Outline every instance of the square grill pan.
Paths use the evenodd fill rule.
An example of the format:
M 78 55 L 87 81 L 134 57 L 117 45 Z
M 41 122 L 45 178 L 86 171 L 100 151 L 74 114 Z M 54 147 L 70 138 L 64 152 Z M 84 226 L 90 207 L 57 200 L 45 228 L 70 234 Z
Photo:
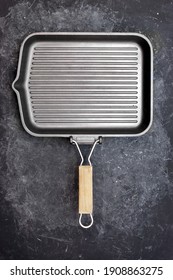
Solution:
M 22 44 L 20 52 L 17 76 L 13 84 L 13 88 L 17 95 L 22 123 L 27 132 L 35 136 L 57 136 L 70 137 L 71 142 L 75 144 L 79 152 L 81 159 L 79 170 L 79 222 L 82 227 L 89 228 L 93 223 L 93 215 L 92 169 L 91 156 L 96 145 L 101 142 L 101 137 L 122 136 L 136 136 L 144 134 L 150 127 L 152 120 L 152 88 L 153 56 L 151 43 L 146 37 L 140 34 L 132 33 L 35 33 L 27 37 Z M 88 165 L 83 166 L 84 160 L 78 143 L 83 144 L 93 144 L 91 151 L 88 157 Z M 90 223 L 86 225 L 81 218 L 83 214 L 90 214 Z

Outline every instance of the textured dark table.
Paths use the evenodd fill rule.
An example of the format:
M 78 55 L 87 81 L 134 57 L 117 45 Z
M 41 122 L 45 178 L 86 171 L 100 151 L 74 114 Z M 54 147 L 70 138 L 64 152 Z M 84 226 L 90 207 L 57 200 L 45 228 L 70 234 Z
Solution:
M 6 1 L 0 0 L 0 58 L 0 153 L 1 157 L 0 164 L 0 258 L 5 259 L 173 259 L 173 156 L 172 152 L 173 134 L 173 2 L 164 0 L 136 0 L 126 1 L 119 0 L 54 1 Z M 35 138 L 26 133 L 21 124 L 16 96 L 10 87 L 16 74 L 19 48 L 22 41 L 28 34 L 37 31 L 49 31 L 140 32 L 144 34 L 151 40 L 154 50 L 154 119 L 153 126 L 147 134 L 138 138 L 117 138 L 105 139 L 102 145 L 96 148 L 93 158 L 94 170 L 94 214 L 95 224 L 88 230 L 84 230 L 78 226 L 77 201 L 77 167 L 79 158 L 75 147 L 69 144 L 69 140 L 60 138 Z

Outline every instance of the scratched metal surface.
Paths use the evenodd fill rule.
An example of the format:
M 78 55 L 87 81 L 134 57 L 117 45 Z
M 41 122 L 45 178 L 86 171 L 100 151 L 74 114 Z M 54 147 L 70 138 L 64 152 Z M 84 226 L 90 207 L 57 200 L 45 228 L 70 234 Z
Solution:
M 172 113 L 173 40 L 171 27 L 173 23 L 173 1 L 145 1 L 140 0 L 126 1 L 54 1 L 6 1 L 4 6 L 0 0 L 0 37 L 0 67 L 0 153 L 1 157 L 0 166 L 0 259 L 7 259 L 173 259 L 173 249 L 171 245 L 173 241 L 173 159 L 172 150 L 173 136 Z M 83 230 L 78 226 L 77 203 L 77 167 L 79 158 L 74 146 L 70 145 L 68 139 L 39 138 L 33 137 L 26 133 L 21 125 L 16 97 L 11 88 L 11 84 L 15 77 L 18 58 L 19 47 L 23 39 L 30 33 L 39 31 L 88 32 L 141 32 L 151 40 L 154 48 L 154 121 L 151 130 L 144 136 L 137 138 L 117 138 L 105 139 L 102 145 L 96 148 L 93 159 L 94 169 L 94 214 L 95 222 L 93 227 L 88 230 Z M 83 151 L 87 153 L 87 146 Z

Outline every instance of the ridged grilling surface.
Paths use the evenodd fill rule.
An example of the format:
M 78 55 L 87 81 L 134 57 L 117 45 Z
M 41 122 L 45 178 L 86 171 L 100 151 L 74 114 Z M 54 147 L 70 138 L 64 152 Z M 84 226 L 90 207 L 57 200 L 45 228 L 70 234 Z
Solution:
M 136 127 L 139 123 L 141 119 L 141 107 L 142 103 L 141 92 L 142 60 L 140 50 L 134 43 L 116 43 L 108 44 L 101 42 L 96 44 L 91 42 L 70 42 L 70 46 L 65 42 L 49 43 L 38 43 L 33 46 L 29 67 L 28 86 L 32 116 L 34 121 L 37 126 L 58 127 L 78 127 L 85 128 L 86 126 L 91 128 L 98 127 Z

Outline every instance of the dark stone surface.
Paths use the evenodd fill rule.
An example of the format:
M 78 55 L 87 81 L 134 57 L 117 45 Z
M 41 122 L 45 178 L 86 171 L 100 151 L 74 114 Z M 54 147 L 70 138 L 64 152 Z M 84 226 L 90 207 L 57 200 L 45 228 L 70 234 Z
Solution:
M 0 153 L 1 157 L 0 166 L 0 259 L 173 259 L 173 157 L 172 153 L 173 137 L 173 127 L 172 123 L 173 111 L 172 83 L 173 71 L 173 38 L 172 34 L 173 18 L 173 2 L 160 0 L 102 1 L 97 0 L 77 1 L 6 1 L 0 0 L 0 7 L 0 101 Z M 115 138 L 105 139 L 102 145 L 97 147 L 93 155 L 94 175 L 94 224 L 92 228 L 84 230 L 78 226 L 77 201 L 77 167 L 79 158 L 75 147 L 69 144 L 69 140 L 60 138 L 39 138 L 33 137 L 26 133 L 21 124 L 16 96 L 11 87 L 12 82 L 15 78 L 20 44 L 27 35 L 36 31 L 70 31 L 141 32 L 151 40 L 154 50 L 154 119 L 153 126 L 147 134 L 138 138 Z

